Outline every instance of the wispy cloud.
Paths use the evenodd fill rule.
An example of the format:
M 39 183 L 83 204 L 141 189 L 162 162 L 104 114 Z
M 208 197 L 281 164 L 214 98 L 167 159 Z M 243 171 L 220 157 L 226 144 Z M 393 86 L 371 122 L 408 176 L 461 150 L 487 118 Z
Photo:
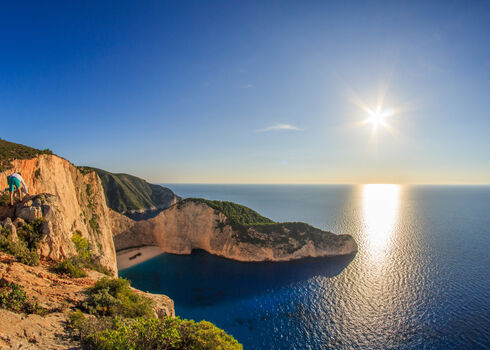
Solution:
M 244 89 L 250 89 L 255 88 L 255 85 L 251 84 L 244 84 L 246 85 L 242 85 L 241 88 Z
M 272 125 L 262 129 L 257 130 L 257 132 L 280 131 L 284 130 L 295 131 L 301 131 L 302 129 L 290 124 L 277 123 L 277 124 Z

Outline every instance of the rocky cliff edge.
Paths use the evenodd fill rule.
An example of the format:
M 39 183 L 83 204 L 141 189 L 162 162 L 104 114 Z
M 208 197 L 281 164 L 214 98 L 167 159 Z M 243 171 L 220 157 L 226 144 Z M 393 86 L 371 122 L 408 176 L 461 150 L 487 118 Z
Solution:
M 101 264 L 110 270 L 115 277 L 117 273 L 117 267 L 109 211 L 106 205 L 103 189 L 99 178 L 95 172 L 83 172 L 66 160 L 54 155 L 40 155 L 32 159 L 18 159 L 11 161 L 13 169 L 22 174 L 31 194 L 47 194 L 43 196 L 25 200 L 17 206 L 14 212 L 4 207 L 0 210 L 0 220 L 8 216 L 13 220 L 17 217 L 32 219 L 44 217 L 46 221 L 44 229 L 46 236 L 40 247 L 41 256 L 55 260 L 60 260 L 75 253 L 75 248 L 71 238 L 75 232 L 79 233 L 92 244 Z M 7 186 L 6 179 L 12 170 L 0 173 L 0 181 L 5 181 L 1 189 Z

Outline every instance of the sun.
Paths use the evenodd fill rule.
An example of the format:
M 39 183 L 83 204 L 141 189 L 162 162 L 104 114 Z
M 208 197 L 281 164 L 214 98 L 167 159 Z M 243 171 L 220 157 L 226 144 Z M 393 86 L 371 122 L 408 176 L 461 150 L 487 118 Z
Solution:
M 388 132 L 393 135 L 397 136 L 398 133 L 393 124 L 396 124 L 399 115 L 415 108 L 407 103 L 401 106 L 397 106 L 394 108 L 389 105 L 385 104 L 386 101 L 385 96 L 387 91 L 387 87 L 380 90 L 380 92 L 376 103 L 370 104 L 364 101 L 352 90 L 350 91 L 352 95 L 351 100 L 352 104 L 356 106 L 361 110 L 362 114 L 356 114 L 356 116 L 362 118 L 350 125 L 357 127 L 363 127 L 370 126 L 372 136 L 373 136 L 376 140 L 381 129 Z
M 383 110 L 381 106 L 379 106 L 374 110 L 370 109 L 366 109 L 369 116 L 367 120 L 365 122 L 372 125 L 373 129 L 373 130 L 377 130 L 380 126 L 384 127 L 388 127 L 388 125 L 386 121 L 387 119 L 388 118 L 394 114 L 394 112 L 392 108 L 388 108 L 384 109 Z

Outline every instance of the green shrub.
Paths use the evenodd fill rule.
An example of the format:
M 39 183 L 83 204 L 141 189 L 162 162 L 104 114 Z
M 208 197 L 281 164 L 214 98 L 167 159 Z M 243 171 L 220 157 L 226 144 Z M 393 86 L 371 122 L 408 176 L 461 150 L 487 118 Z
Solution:
M 19 262 L 29 266 L 37 266 L 40 264 L 40 260 L 39 256 L 35 250 L 31 250 L 26 247 L 23 243 L 24 242 L 19 242 L 17 243 L 13 243 L 13 255 L 17 258 Z
M 88 208 L 93 211 L 95 206 L 94 201 L 94 192 L 92 186 L 92 184 L 88 183 L 86 186 L 87 204 Z
M 35 266 L 39 265 L 40 261 L 37 251 L 39 244 L 43 237 L 42 229 L 43 219 L 38 219 L 30 223 L 26 224 L 19 228 L 17 228 L 17 234 L 20 241 L 14 242 L 12 238 L 11 232 L 4 228 L 0 237 L 0 250 L 1 250 L 16 257 L 19 262 L 31 266 Z
M 77 254 L 76 258 L 72 258 L 72 263 L 77 266 L 91 269 L 102 273 L 111 276 L 111 271 L 106 267 L 101 265 L 93 252 L 93 245 L 89 243 L 87 239 L 83 237 L 80 231 L 76 231 L 73 235 L 71 240 L 74 243 Z
M 153 315 L 152 306 L 153 303 L 151 299 L 135 293 L 131 290 L 129 282 L 125 279 L 121 278 L 118 279 L 104 278 L 96 282 L 93 287 L 87 290 L 87 299 L 80 304 L 81 308 L 91 314 L 106 316 L 120 316 L 129 318 L 142 317 L 149 317 Z
M 91 197 L 93 194 L 92 186 L 89 182 L 87 185 L 86 183 L 86 193 L 87 197 Z
M 91 263 L 93 256 L 92 249 L 91 245 L 87 239 L 83 237 L 80 231 L 76 231 L 72 236 L 71 240 L 73 242 L 79 258 L 83 260 L 87 264 Z
M 33 221 L 34 222 L 24 224 L 23 226 L 17 229 L 17 233 L 20 239 L 27 244 L 28 249 L 33 250 L 37 249 L 44 235 L 42 231 L 42 226 L 45 220 L 41 218 Z
M 95 214 L 89 221 L 89 225 L 92 230 L 93 234 L 94 233 L 100 234 L 100 229 L 98 221 L 98 219 Z
M 93 172 L 94 171 L 90 168 L 85 166 L 76 166 L 79 171 L 84 175 L 88 174 Z
M 17 242 L 13 242 L 11 232 L 6 229 L 7 228 L 2 228 L 0 234 L 0 250 L 4 252 L 12 255 L 20 262 L 27 265 L 32 266 L 36 266 L 40 264 L 38 253 L 33 249 L 29 249 L 27 243 L 21 240 Z
M 105 317 L 99 318 L 85 317 L 80 311 L 70 314 L 68 326 L 71 330 L 76 331 L 83 345 L 88 349 L 102 349 L 106 350 L 119 349 L 168 349 L 187 350 L 191 349 L 210 350 L 233 350 L 244 348 L 232 336 L 207 321 L 197 322 L 168 317 L 163 319 L 149 318 L 125 319 Z
M 0 307 L 18 313 L 23 312 L 27 314 L 34 314 L 45 315 L 50 311 L 38 305 L 37 299 L 30 300 L 27 296 L 21 285 L 13 283 L 8 284 L 0 289 Z
M 9 285 L 3 288 L 2 292 L 0 292 L 0 307 L 7 309 L 14 312 L 22 312 L 24 305 L 28 300 L 27 296 L 25 292 L 20 285 L 15 284 L 11 282 Z
M 105 278 L 98 281 L 93 287 L 88 289 L 86 300 L 79 305 L 84 310 L 92 315 L 86 317 L 80 310 L 70 314 L 67 326 L 74 336 L 81 340 L 83 346 L 87 349 L 115 350 L 124 349 L 167 349 L 188 350 L 192 349 L 209 350 L 227 350 L 242 349 L 241 345 L 231 336 L 211 323 L 205 321 L 197 322 L 168 317 L 163 319 L 152 318 L 152 301 L 144 296 L 134 293 L 131 289 L 128 281 L 122 278 L 116 279 Z
M 65 274 L 73 278 L 87 277 L 87 273 L 83 269 L 78 258 L 76 257 L 70 257 L 72 258 L 67 258 L 62 261 L 58 263 L 53 267 L 53 271 L 59 274 Z

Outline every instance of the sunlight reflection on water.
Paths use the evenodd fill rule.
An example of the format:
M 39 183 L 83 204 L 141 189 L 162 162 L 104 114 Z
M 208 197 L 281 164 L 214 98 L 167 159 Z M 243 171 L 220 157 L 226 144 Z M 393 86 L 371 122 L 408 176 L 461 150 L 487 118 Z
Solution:
M 364 228 L 364 238 L 369 249 L 368 250 L 371 260 L 381 260 L 385 257 L 385 253 L 389 248 L 391 241 L 396 229 L 398 216 L 400 186 L 389 184 L 369 184 L 363 186 L 362 199 L 362 208 Z

